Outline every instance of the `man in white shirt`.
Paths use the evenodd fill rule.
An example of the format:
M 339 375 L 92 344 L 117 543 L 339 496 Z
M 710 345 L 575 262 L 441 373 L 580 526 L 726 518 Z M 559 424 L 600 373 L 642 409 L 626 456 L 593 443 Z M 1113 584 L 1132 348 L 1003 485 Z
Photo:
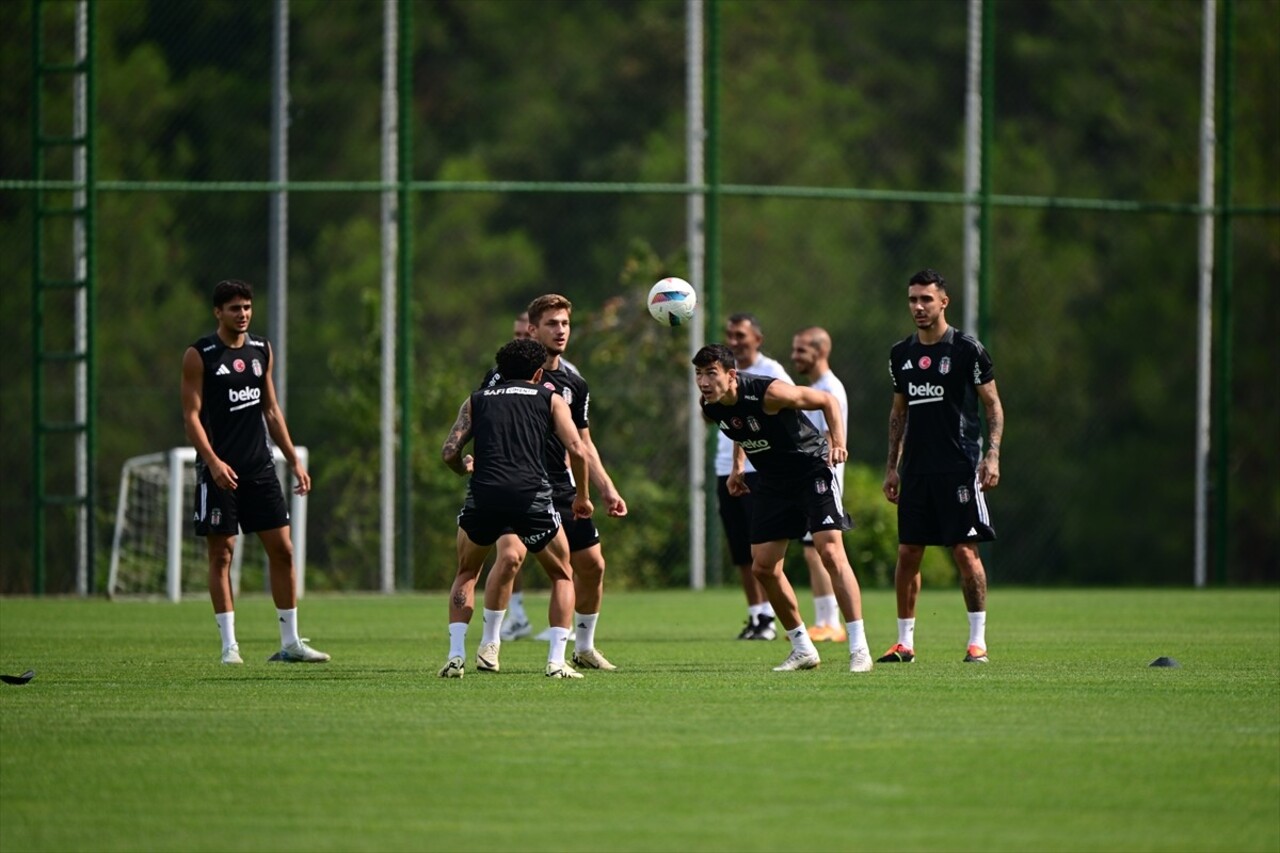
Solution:
M 829 361 L 832 345 L 830 336 L 824 329 L 814 326 L 799 331 L 793 337 L 791 356 L 793 366 L 799 374 L 809 380 L 811 387 L 830 393 L 837 399 L 847 435 L 849 420 L 847 395 L 843 384 L 830 368 Z M 814 601 L 815 617 L 809 629 L 810 638 L 815 641 L 846 642 L 847 634 L 830 577 L 813 545 L 811 535 L 804 538 L 804 556 L 809 570 L 811 589 Z M 821 434 L 827 434 L 828 428 L 822 410 L 805 411 Z M 844 495 L 844 462 L 835 466 L 835 480 Z
M 753 576 L 750 538 L 751 494 L 736 497 L 729 494 L 727 483 L 732 467 L 734 442 L 719 431 L 715 467 L 719 512 L 729 545 L 731 558 L 738 569 L 747 603 L 748 618 L 737 639 L 771 640 L 776 638 L 775 615 L 762 586 Z M 750 313 L 734 313 L 726 321 L 724 342 L 733 350 L 737 371 L 778 378 L 794 385 L 782 364 L 760 352 L 763 335 L 758 319 Z M 757 475 L 749 460 L 745 468 L 748 487 L 752 486 Z

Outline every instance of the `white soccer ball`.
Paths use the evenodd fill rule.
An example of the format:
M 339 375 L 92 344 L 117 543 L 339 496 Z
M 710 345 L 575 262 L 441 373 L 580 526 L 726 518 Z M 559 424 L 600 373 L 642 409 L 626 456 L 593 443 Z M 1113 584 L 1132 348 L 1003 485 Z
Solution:
M 649 312 L 653 318 L 664 325 L 675 326 L 685 325 L 692 319 L 697 303 L 697 293 L 686 280 L 675 277 L 667 277 L 654 284 L 649 293 L 647 303 Z

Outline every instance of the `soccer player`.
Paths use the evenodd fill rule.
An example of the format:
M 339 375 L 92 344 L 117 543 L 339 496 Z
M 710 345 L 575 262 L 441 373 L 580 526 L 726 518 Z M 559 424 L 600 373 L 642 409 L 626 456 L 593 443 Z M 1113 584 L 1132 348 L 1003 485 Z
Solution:
M 565 520 L 565 531 L 569 546 L 576 600 L 573 664 L 583 668 L 612 671 L 617 668 L 595 647 L 595 633 L 602 602 L 605 565 L 598 531 L 591 519 L 571 517 L 569 507 L 576 481 L 565 464 L 565 449 L 557 436 L 547 440 L 544 463 L 554 494 L 556 505 Z M 610 517 L 624 517 L 628 506 L 617 490 L 602 463 L 590 433 L 588 415 L 590 396 L 588 385 L 580 374 L 565 369 L 562 357 L 570 336 L 572 303 L 560 294 L 545 294 L 530 302 L 528 313 L 534 337 L 547 351 L 540 382 L 567 402 L 589 461 L 592 478 Z M 485 584 L 486 610 L 505 611 L 511 594 L 510 573 L 517 570 L 524 557 L 522 545 L 511 537 L 504 537 L 499 543 L 499 557 Z M 487 378 L 487 384 L 504 378 L 500 367 Z M 513 569 L 504 564 L 515 561 Z
M 848 401 L 844 385 L 830 368 L 829 359 L 832 348 L 831 338 L 825 329 L 815 326 L 801 330 L 793 336 L 791 358 L 795 370 L 810 381 L 810 387 L 832 394 L 838 402 L 843 422 L 848 425 Z M 845 642 L 848 636 L 840 615 L 830 576 L 813 545 L 812 535 L 806 534 L 803 540 L 803 552 L 808 569 L 815 612 L 814 624 L 809 630 L 812 641 Z M 806 412 L 820 434 L 829 435 L 829 430 L 821 410 Z M 844 462 L 835 465 L 836 484 L 844 495 Z
M 847 460 L 844 425 L 837 400 L 827 392 L 737 371 L 734 352 L 722 343 L 702 347 L 693 359 L 703 414 L 735 442 L 734 464 L 727 487 L 734 496 L 746 493 L 745 456 L 751 455 L 757 470 L 750 530 L 752 570 L 764 589 L 793 647 L 789 657 L 774 671 L 790 671 L 816 668 L 821 660 L 801 618 L 794 592 L 781 567 L 788 541 L 812 533 L 814 546 L 831 576 L 835 593 L 846 622 L 852 672 L 867 672 L 873 667 L 861 613 L 860 590 L 844 550 L 842 532 L 851 527 L 851 520 L 843 508 L 833 466 Z M 822 410 L 829 434 L 821 435 L 802 411 Z
M 740 495 L 731 494 L 727 484 L 733 466 L 734 442 L 721 432 L 718 439 L 715 467 L 719 513 L 729 546 L 731 560 L 738 569 L 747 604 L 747 620 L 737 639 L 754 640 L 771 640 L 776 638 L 775 613 L 763 588 L 752 572 L 752 553 L 749 527 L 752 510 L 751 490 L 756 479 L 756 470 L 748 459 L 745 474 L 748 491 Z M 754 315 L 744 312 L 730 315 L 726 321 L 725 338 L 735 357 L 735 366 L 738 371 L 772 377 L 793 383 L 781 363 L 759 352 L 763 337 L 760 323 Z
M 512 641 L 532 635 L 532 625 L 524 608 L 523 593 L 523 573 L 517 570 L 500 635 L 503 641 Z M 521 312 L 515 319 L 513 325 L 513 339 L 529 338 L 534 335 L 527 310 Z M 513 543 L 509 540 L 500 540 L 498 547 L 498 558 L 508 560 L 523 558 L 524 552 L 517 540 Z M 574 374 L 578 374 L 578 369 L 562 356 L 560 362 L 561 366 Z M 550 641 L 549 628 L 538 634 L 537 639 L 541 641 Z M 486 384 L 490 378 L 491 374 L 485 377 Z
M 212 302 L 218 330 L 192 344 L 184 353 L 181 389 L 183 418 L 186 435 L 198 454 L 194 520 L 196 534 L 206 537 L 209 563 L 208 586 L 222 642 L 222 664 L 243 664 L 236 637 L 230 570 L 237 531 L 257 533 L 268 555 L 271 592 L 278 614 L 281 648 L 269 661 L 317 663 L 330 661 L 329 655 L 310 648 L 298 634 L 296 582 L 288 512 L 267 439 L 269 434 L 294 473 L 296 494 L 308 494 L 312 480 L 300 462 L 276 397 L 272 380 L 273 352 L 267 339 L 248 334 L 252 313 L 253 288 L 243 281 L 225 280 L 215 285 Z
M 460 476 L 471 475 L 466 498 L 458 519 L 457 552 L 458 566 L 449 601 L 450 657 L 438 676 L 462 678 L 465 671 L 465 645 L 467 629 L 474 610 L 474 588 L 485 559 L 496 541 L 504 535 L 517 537 L 548 573 L 552 586 L 549 614 L 552 634 L 545 675 L 554 678 L 582 678 L 564 659 L 574 601 L 574 590 L 567 543 L 543 461 L 547 436 L 554 432 L 568 456 L 575 479 L 572 513 L 576 518 L 589 518 L 594 508 L 589 500 L 588 455 L 563 399 L 541 383 L 546 350 L 533 338 L 508 341 L 497 353 L 497 368 L 502 378 L 491 386 L 472 393 L 463 404 L 442 450 L 443 461 Z M 502 614 L 486 612 L 482 640 L 477 655 L 478 670 L 497 672 Z M 515 571 L 500 559 L 490 574 L 509 584 Z M 462 456 L 462 448 L 474 438 L 475 456 Z
M 892 347 L 889 366 L 894 391 L 888 429 L 888 454 L 883 490 L 887 499 L 898 506 L 899 546 L 895 574 L 899 640 L 878 661 L 884 663 L 913 662 L 916 602 L 921 588 L 920 565 L 927 544 L 950 547 L 960 578 L 969 624 L 969 638 L 964 662 L 988 663 L 985 634 L 987 581 L 977 544 L 995 539 L 984 492 L 999 485 L 999 454 L 1005 419 L 995 383 L 992 360 L 979 341 L 948 324 L 944 313 L 949 302 L 945 278 L 930 268 L 914 274 L 908 284 L 908 303 L 917 331 Z M 978 400 L 986 413 L 988 437 L 984 454 L 979 435 Z

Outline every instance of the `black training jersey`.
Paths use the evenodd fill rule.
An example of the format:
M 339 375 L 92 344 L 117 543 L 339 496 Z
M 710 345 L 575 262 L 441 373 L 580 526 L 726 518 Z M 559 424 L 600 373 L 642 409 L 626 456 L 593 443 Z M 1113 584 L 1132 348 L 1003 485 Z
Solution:
M 979 341 L 951 326 L 939 342 L 925 346 L 915 333 L 897 343 L 891 350 L 889 366 L 895 392 L 905 395 L 907 402 L 907 421 L 902 463 L 902 472 L 922 474 L 975 470 L 980 460 L 979 402 L 976 387 L 994 380 L 992 360 Z
M 774 414 L 767 414 L 762 407 L 766 388 L 776 380 L 772 377 L 740 373 L 737 377 L 737 402 L 732 405 L 701 402 L 704 415 L 717 423 L 721 432 L 741 445 L 758 472 L 765 478 L 792 477 L 811 474 L 816 468 L 828 468 L 828 446 L 826 438 L 816 430 L 811 420 L 801 411 L 785 408 Z
M 542 462 L 547 435 L 551 430 L 551 390 L 523 381 L 511 381 L 478 390 L 470 397 L 474 454 L 474 465 L 469 486 L 477 505 L 487 509 L 523 511 L 538 498 L 549 499 L 552 492 Z
M 271 348 L 266 338 L 246 334 L 245 343 L 240 348 L 229 348 L 216 333 L 199 339 L 192 345 L 203 360 L 203 385 L 200 418 L 215 453 L 243 478 L 273 465 L 262 409 L 263 396 L 271 363 Z
M 589 428 L 588 415 L 590 396 L 587 383 L 577 372 L 567 370 L 562 359 L 561 366 L 553 370 L 544 369 L 540 385 L 553 393 L 560 395 L 568 405 L 575 426 L 578 430 Z M 576 494 L 576 488 L 571 471 L 566 462 L 566 449 L 553 430 L 548 430 L 544 458 L 544 466 L 556 498 L 573 498 Z M 482 382 L 481 388 L 492 387 L 504 381 L 496 368 L 491 368 Z

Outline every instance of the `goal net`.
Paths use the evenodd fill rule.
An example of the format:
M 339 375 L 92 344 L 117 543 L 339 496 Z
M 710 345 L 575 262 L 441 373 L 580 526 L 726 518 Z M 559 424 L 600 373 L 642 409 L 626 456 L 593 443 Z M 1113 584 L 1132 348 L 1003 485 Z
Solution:
M 176 602 L 185 594 L 207 595 L 208 560 L 205 539 L 195 536 L 193 526 L 196 452 L 190 446 L 129 458 L 122 467 L 113 536 L 107 591 L 109 597 L 164 597 Z M 289 498 L 298 594 L 303 593 L 306 561 L 306 497 L 293 494 L 289 471 L 281 452 L 273 447 L 276 471 Z M 246 551 L 265 566 L 265 554 L 254 535 L 239 535 L 236 540 L 231 571 L 232 590 L 238 595 Z M 308 467 L 308 448 L 295 448 L 304 467 Z

